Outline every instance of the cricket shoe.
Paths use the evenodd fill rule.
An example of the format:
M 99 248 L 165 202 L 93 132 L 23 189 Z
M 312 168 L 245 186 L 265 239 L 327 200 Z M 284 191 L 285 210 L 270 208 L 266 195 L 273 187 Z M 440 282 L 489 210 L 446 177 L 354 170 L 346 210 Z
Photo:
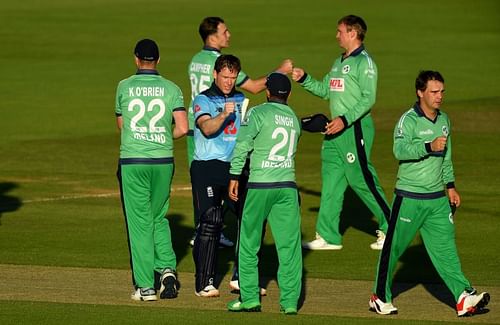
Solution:
M 137 301 L 157 301 L 158 297 L 157 299 L 156 290 L 153 288 L 137 288 L 131 295 L 131 299 Z
M 380 230 L 376 230 L 377 239 L 374 243 L 370 244 L 370 248 L 374 250 L 382 250 L 385 240 L 385 234 Z
M 161 284 L 160 293 L 160 298 L 163 299 L 171 299 L 176 298 L 178 294 L 179 284 L 179 283 L 176 276 L 175 271 L 169 268 L 166 268 L 163 272 L 160 279 Z
M 316 235 L 316 239 L 312 241 L 308 242 L 303 242 L 301 246 L 305 249 L 312 250 L 338 250 L 342 249 L 343 245 L 330 244 L 325 241 L 317 232 Z
M 370 310 L 374 311 L 378 314 L 382 315 L 386 315 L 397 314 L 398 312 L 397 308 L 392 305 L 392 303 L 385 303 L 378 298 L 374 293 L 370 298 L 369 302 Z
M 258 302 L 251 302 L 249 303 L 241 302 L 240 298 L 228 302 L 227 307 L 228 311 L 235 312 L 260 312 L 261 310 L 261 304 Z
M 457 313 L 458 317 L 471 316 L 481 310 L 489 303 L 490 297 L 489 293 L 485 292 L 479 293 L 481 294 L 477 294 L 476 290 L 472 290 L 472 293 L 465 290 L 460 296 L 456 305 Z
M 219 290 L 212 285 L 208 285 L 202 290 L 198 292 L 195 292 L 195 295 L 199 297 L 204 297 L 208 298 L 213 297 L 219 297 L 220 295 L 220 294 Z
M 239 281 L 237 280 L 232 280 L 229 282 L 229 286 L 231 290 L 231 292 L 239 293 L 240 289 L 239 285 Z M 267 296 L 267 291 L 265 288 L 261 287 L 260 290 L 260 296 Z

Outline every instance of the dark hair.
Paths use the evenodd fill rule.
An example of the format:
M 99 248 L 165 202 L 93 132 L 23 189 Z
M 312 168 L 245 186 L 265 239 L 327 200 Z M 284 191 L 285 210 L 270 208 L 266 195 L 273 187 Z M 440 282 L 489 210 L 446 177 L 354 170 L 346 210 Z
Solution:
M 363 19 L 361 17 L 353 15 L 348 15 L 343 17 L 339 20 L 337 24 L 339 25 L 341 24 L 345 24 L 347 28 L 347 31 L 351 31 L 353 28 L 357 33 L 357 38 L 362 41 L 364 40 L 365 35 L 367 31 L 367 26 Z
M 217 17 L 207 17 L 203 19 L 203 20 L 200 24 L 199 29 L 199 33 L 201 37 L 203 42 L 205 43 L 207 38 L 211 35 L 217 33 L 217 29 L 219 24 L 224 22 L 223 18 Z
M 236 71 L 238 74 L 241 70 L 241 64 L 239 59 L 235 56 L 228 54 L 223 54 L 218 57 L 215 62 L 214 69 L 218 74 L 223 68 L 227 68 L 230 72 Z
M 427 84 L 429 80 L 436 80 L 441 82 L 444 83 L 444 79 L 441 74 L 437 71 L 426 70 L 420 71 L 415 81 L 415 88 L 418 99 L 418 91 L 425 91 L 427 87 Z

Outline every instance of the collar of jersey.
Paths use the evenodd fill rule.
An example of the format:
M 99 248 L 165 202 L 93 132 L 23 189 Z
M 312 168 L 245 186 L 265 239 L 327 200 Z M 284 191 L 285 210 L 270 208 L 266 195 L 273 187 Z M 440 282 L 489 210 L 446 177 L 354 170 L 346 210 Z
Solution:
M 413 107 L 414 110 L 419 117 L 423 117 L 433 122 L 435 122 L 426 117 L 418 102 L 416 102 Z M 437 111 L 436 119 L 437 117 L 437 116 L 441 115 L 439 108 Z
M 203 46 L 203 50 L 210 51 L 214 51 L 220 53 L 220 50 L 213 47 L 207 46 Z
M 149 69 L 138 69 L 136 73 L 138 75 L 146 74 L 147 75 L 159 75 L 159 74 L 157 70 Z
M 354 50 L 349 56 L 344 58 L 345 51 L 342 55 L 342 57 L 343 59 L 341 60 L 345 60 L 350 57 L 354 57 L 358 55 L 364 50 L 365 50 L 364 44 L 361 44 L 361 46 Z

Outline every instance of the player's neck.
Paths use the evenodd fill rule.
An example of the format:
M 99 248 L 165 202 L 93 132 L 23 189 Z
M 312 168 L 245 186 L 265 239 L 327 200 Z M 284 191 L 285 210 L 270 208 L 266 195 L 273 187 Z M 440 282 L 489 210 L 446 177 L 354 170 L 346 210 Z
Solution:
M 426 117 L 432 120 L 433 120 L 436 118 L 438 110 L 431 107 L 427 107 L 426 105 L 421 105 L 422 112 L 423 112 Z

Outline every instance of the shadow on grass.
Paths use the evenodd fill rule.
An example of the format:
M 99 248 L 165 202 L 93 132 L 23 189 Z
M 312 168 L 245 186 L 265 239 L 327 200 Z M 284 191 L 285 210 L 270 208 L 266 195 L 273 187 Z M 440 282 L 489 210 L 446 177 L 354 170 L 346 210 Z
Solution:
M 19 187 L 18 183 L 9 182 L 0 183 L 0 226 L 2 223 L 2 217 L 4 213 L 11 212 L 18 210 L 22 205 L 22 203 L 20 199 L 14 196 L 10 195 L 7 193 Z
M 344 200 L 342 210 L 340 217 L 339 230 L 342 235 L 351 227 L 352 227 L 375 237 L 375 233 L 378 228 L 378 223 L 372 220 L 373 214 L 366 206 L 353 190 L 349 186 L 344 194 Z M 307 188 L 299 187 L 299 192 L 320 197 L 321 196 L 321 192 L 308 189 Z M 319 207 L 310 208 L 310 211 L 319 212 Z
M 393 280 L 393 288 L 392 290 L 394 298 L 420 284 L 435 298 L 454 309 L 456 302 L 451 292 L 446 286 L 433 265 L 423 243 L 408 248 L 399 260 L 402 264 L 395 274 Z

